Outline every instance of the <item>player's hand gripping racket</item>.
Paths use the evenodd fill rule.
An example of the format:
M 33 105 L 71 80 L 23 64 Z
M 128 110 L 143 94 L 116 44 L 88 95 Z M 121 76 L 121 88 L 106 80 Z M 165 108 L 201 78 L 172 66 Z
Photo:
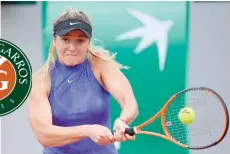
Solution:
M 141 134 L 157 136 L 172 142 L 184 148 L 195 149 L 203 149 L 211 147 L 219 143 L 225 136 L 228 130 L 229 124 L 229 116 L 227 108 L 222 98 L 214 91 L 208 88 L 202 87 L 196 88 L 190 88 L 182 91 L 172 96 L 158 113 L 145 122 L 135 127 L 126 129 L 126 133 L 130 135 Z M 165 135 L 150 131 L 142 131 L 143 128 L 148 125 L 152 122 L 158 118 L 161 118 L 161 124 Z M 195 114 L 191 112 L 189 111 L 195 111 Z

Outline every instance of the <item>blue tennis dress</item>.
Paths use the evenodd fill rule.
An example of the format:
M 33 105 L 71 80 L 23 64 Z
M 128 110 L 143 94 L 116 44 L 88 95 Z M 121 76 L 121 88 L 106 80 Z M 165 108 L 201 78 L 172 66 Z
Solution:
M 51 91 L 49 97 L 50 104 L 52 112 L 53 125 L 61 126 L 65 127 L 82 125 L 87 124 L 99 124 L 105 126 L 111 130 L 110 107 L 110 95 L 100 84 L 95 77 L 91 68 L 89 61 L 86 58 L 81 64 L 74 66 L 65 66 L 56 59 L 55 64 L 51 72 Z M 77 141 L 74 143 L 62 146 L 56 147 L 44 147 L 43 154 L 118 154 L 114 144 L 111 144 L 103 146 L 98 145 L 89 138 L 84 138 L 84 139 Z

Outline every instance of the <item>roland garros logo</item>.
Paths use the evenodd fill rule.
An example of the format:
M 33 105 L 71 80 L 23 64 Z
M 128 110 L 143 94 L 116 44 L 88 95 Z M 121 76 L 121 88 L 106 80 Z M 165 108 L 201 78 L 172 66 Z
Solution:
M 18 108 L 24 103 L 28 96 L 30 92 L 32 84 L 31 82 L 32 72 L 31 66 L 29 61 L 25 54 L 15 45 L 8 41 L 1 39 L 0 40 L 0 116 L 2 116 L 10 113 L 14 111 Z

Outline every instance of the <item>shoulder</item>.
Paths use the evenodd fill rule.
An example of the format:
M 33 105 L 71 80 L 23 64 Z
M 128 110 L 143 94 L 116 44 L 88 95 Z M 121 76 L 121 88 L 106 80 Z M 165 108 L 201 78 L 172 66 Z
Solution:
M 103 53 L 97 52 L 96 54 L 95 52 L 93 57 L 92 55 L 90 62 L 93 69 L 95 69 L 101 73 L 108 71 L 118 71 L 120 70 L 119 65 L 116 61 L 114 61 L 111 59 L 106 59 Z
M 90 58 L 89 63 L 90 61 L 90 65 L 93 71 L 93 73 L 96 78 L 101 85 L 106 91 L 107 89 L 105 83 L 105 78 L 107 78 L 107 76 L 110 76 L 114 74 L 115 72 L 120 71 L 116 64 L 112 61 L 107 60 L 103 59 L 103 55 L 100 53 L 94 53 L 97 55 L 94 55 Z
M 50 79 L 49 74 L 45 74 L 44 68 L 45 70 L 44 66 L 42 67 L 37 71 L 33 74 L 32 79 L 32 86 L 33 84 L 31 92 L 32 95 L 35 94 L 39 91 L 39 92 L 43 92 L 49 94 L 50 89 L 51 85 L 51 83 Z

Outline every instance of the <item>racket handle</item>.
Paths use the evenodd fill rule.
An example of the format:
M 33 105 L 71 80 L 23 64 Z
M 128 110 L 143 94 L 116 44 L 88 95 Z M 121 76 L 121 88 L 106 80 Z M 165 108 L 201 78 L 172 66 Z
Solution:
M 126 128 L 125 130 L 125 134 L 127 134 L 131 136 L 134 136 L 135 134 L 134 128 Z

